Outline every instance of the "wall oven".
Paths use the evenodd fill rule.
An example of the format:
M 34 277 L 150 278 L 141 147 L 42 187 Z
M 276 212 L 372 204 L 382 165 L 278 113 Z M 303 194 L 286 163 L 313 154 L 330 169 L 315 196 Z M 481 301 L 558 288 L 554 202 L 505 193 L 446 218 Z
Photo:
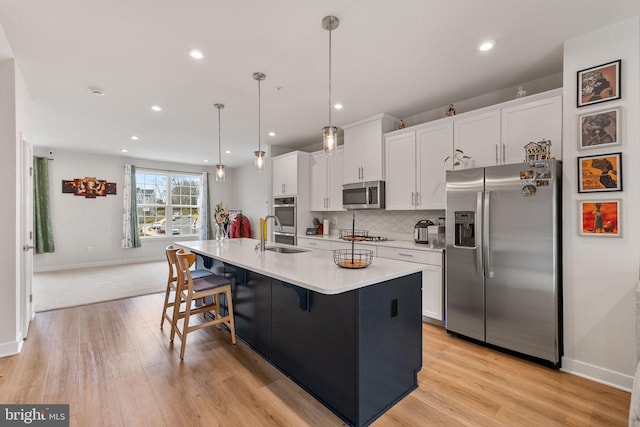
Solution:
M 274 198 L 274 215 L 278 217 L 279 222 L 281 226 L 281 229 L 274 225 L 274 231 L 281 233 L 291 234 L 296 235 L 297 231 L 296 216 L 297 216 L 296 201 L 295 197 Z
M 348 209 L 383 209 L 385 206 L 385 181 L 370 181 L 368 182 L 356 183 L 343 185 L 343 208 Z

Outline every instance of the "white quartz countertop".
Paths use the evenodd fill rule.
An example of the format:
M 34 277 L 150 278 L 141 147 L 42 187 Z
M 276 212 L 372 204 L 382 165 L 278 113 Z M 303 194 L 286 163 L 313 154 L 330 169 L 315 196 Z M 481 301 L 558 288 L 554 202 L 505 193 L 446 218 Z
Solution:
M 357 245 L 367 245 L 380 246 L 392 248 L 411 249 L 434 252 L 441 253 L 443 252 L 444 248 L 432 248 L 427 244 L 418 244 L 413 241 L 399 240 L 388 240 L 384 241 L 357 241 Z M 327 241 L 346 242 L 337 235 L 311 235 L 299 234 L 297 238 L 307 238 Z
M 237 239 L 228 239 L 222 242 L 214 240 L 182 241 L 174 243 L 191 251 L 289 283 L 299 286 L 306 289 L 324 294 L 337 294 L 361 288 L 421 271 L 423 267 L 419 264 L 375 257 L 369 267 L 360 269 L 347 269 L 338 267 L 333 261 L 333 255 L 331 251 L 306 249 L 301 253 L 288 254 L 269 251 L 260 252 L 255 249 L 258 240 L 243 238 Z M 281 246 L 295 248 L 295 246 L 277 244 L 267 246 Z

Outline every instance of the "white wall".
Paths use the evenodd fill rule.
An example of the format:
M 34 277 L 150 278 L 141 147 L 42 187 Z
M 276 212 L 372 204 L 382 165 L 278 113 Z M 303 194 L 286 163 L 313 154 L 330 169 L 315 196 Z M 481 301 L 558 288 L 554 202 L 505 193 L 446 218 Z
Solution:
M 271 179 L 270 168 L 271 162 L 267 159 L 265 170 L 260 172 L 251 164 L 240 168 L 234 169 L 234 174 L 233 191 L 235 196 L 233 207 L 237 209 L 242 209 L 244 215 L 250 219 L 254 239 L 258 238 L 259 218 L 265 217 L 271 212 L 270 203 L 270 184 Z
M 639 278 L 640 250 L 640 168 L 636 167 L 640 159 L 640 130 L 639 126 L 640 110 L 640 19 L 636 18 L 604 28 L 566 42 L 564 52 L 563 162 L 564 168 L 563 196 L 564 332 L 565 339 L 563 365 L 564 370 L 627 389 L 631 388 L 635 364 L 635 303 L 634 290 Z M 577 156 L 623 152 L 623 191 L 610 193 L 577 194 Z M 576 108 L 576 71 L 606 63 L 618 59 L 622 59 L 621 100 L 608 102 L 581 108 Z M 577 151 L 578 114 L 616 106 L 622 106 L 621 128 L 622 146 L 602 149 Z M 622 238 L 578 237 L 578 200 L 590 200 L 595 199 L 622 199 Z
M 223 200 L 227 206 L 233 207 L 233 170 L 227 170 L 226 183 L 215 183 L 214 168 L 201 166 L 166 163 L 122 157 L 60 151 L 54 151 L 54 161 L 49 162 L 50 196 L 52 223 L 55 246 L 55 253 L 35 254 L 34 271 L 41 271 L 147 261 L 164 259 L 164 248 L 173 241 L 194 239 L 174 236 L 164 238 L 142 239 L 142 248 L 123 249 L 121 245 L 123 194 L 123 164 L 130 163 L 139 168 L 150 168 L 190 172 L 210 171 L 210 185 L 212 209 L 214 204 Z M 94 177 L 117 183 L 117 194 L 91 199 L 62 193 L 62 180 L 66 180 L 85 177 Z M 36 155 L 45 155 L 49 151 L 44 147 L 37 147 Z

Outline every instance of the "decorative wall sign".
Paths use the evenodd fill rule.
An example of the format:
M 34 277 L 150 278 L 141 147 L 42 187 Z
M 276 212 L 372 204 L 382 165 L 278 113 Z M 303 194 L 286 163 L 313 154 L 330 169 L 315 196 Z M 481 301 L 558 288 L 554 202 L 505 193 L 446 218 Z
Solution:
M 597 103 L 609 101 L 621 98 L 620 87 L 621 60 L 617 60 L 609 63 L 578 71 L 577 76 L 578 92 L 577 103 L 577 107 L 580 107 Z
M 621 200 L 595 200 L 593 201 L 579 201 L 580 227 L 579 234 L 583 236 L 614 237 L 621 237 Z
M 584 149 L 597 148 L 616 145 L 620 145 L 620 107 L 607 110 L 584 114 L 579 116 L 579 149 Z
M 73 180 L 62 180 L 62 192 L 74 194 L 76 196 L 83 196 L 86 198 L 93 198 L 105 196 L 109 194 L 116 194 L 116 182 L 108 182 L 105 180 L 99 180 L 94 177 L 87 177 L 83 178 L 77 178 Z
M 578 193 L 597 192 L 622 191 L 622 163 L 621 159 L 622 153 L 605 154 L 590 156 L 578 157 Z

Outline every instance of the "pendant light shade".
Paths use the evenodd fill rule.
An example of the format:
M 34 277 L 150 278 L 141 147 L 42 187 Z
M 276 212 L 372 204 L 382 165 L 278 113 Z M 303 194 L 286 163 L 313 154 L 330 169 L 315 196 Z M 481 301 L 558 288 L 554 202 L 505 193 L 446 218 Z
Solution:
M 224 108 L 224 104 L 214 104 L 214 106 L 218 111 L 218 163 L 216 166 L 216 181 L 221 182 L 225 182 L 225 167 L 222 163 L 221 158 L 221 129 L 220 110 Z
M 327 126 L 322 129 L 323 141 L 323 150 L 326 155 L 333 155 L 335 152 L 337 144 L 337 127 L 332 126 L 331 117 L 332 102 L 331 101 L 331 74 L 332 70 L 331 63 L 332 63 L 331 36 L 332 31 L 338 27 L 339 23 L 339 19 L 334 16 L 326 16 L 322 21 L 322 26 L 324 29 L 329 31 L 329 126 Z
M 258 150 L 254 152 L 254 164 L 260 172 L 264 170 L 265 162 L 265 152 L 261 150 L 261 90 L 260 92 L 261 81 L 265 79 L 266 75 L 259 72 L 253 73 L 253 77 L 258 83 Z

